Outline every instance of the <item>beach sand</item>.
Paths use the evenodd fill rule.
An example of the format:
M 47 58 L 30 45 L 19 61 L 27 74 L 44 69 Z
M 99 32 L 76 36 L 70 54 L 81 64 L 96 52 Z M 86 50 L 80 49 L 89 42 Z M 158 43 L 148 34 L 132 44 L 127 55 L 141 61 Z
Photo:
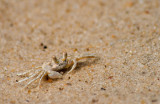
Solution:
M 100 104 L 160 104 L 160 33 L 160 0 L 0 0 L 0 103 L 3 104 L 93 104 L 91 103 Z M 76 69 L 71 74 L 64 73 L 62 79 L 52 80 L 44 76 L 39 89 L 35 88 L 36 82 L 28 86 L 28 88 L 24 89 L 23 88 L 27 83 L 27 81 L 22 83 L 15 83 L 24 77 L 17 76 L 17 73 L 26 71 L 42 65 L 43 63 L 51 60 L 54 55 L 60 58 L 63 52 L 67 52 L 69 56 L 75 56 L 87 53 L 96 55 L 97 59 L 89 59 L 81 60 Z

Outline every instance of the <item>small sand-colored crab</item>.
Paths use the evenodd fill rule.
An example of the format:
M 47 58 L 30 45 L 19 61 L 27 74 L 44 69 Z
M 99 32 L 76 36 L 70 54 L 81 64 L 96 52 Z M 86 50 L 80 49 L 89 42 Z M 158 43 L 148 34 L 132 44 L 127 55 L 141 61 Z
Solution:
M 59 72 L 58 71 L 72 67 L 70 71 L 68 71 L 68 73 L 72 72 L 76 67 L 77 65 L 77 61 L 78 61 L 85 58 L 95 58 L 95 55 L 84 55 L 77 57 L 76 57 L 73 59 L 67 59 L 67 53 L 63 53 L 63 58 L 60 60 L 58 60 L 54 55 L 52 58 L 51 62 L 43 63 L 43 65 L 35 68 L 35 69 L 30 70 L 22 73 L 18 73 L 17 75 L 22 76 L 28 74 L 29 74 L 29 76 L 21 80 L 17 81 L 17 83 L 25 81 L 31 78 L 33 78 L 32 80 L 27 83 L 28 84 L 23 87 L 26 87 L 38 79 L 39 79 L 39 81 L 38 88 L 39 86 L 41 81 L 45 74 L 47 74 L 49 78 L 54 79 L 58 78 L 62 78 L 62 74 Z

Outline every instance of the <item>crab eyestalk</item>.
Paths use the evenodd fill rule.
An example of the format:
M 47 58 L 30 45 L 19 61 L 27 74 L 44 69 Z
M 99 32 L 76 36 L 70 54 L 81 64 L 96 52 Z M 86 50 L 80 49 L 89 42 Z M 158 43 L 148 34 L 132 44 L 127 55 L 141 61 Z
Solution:
M 54 55 L 52 58 L 52 63 L 58 64 L 59 63 L 56 57 Z
M 65 52 L 63 53 L 63 57 L 62 61 L 67 61 L 67 53 Z

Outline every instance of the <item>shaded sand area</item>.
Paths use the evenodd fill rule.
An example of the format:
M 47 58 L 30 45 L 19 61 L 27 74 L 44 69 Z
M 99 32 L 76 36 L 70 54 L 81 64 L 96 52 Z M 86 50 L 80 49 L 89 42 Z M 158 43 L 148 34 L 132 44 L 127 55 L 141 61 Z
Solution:
M 91 103 L 100 104 L 160 104 L 160 31 L 160 0 L 0 0 L 0 104 L 93 104 Z M 54 80 L 43 78 L 39 90 L 33 87 L 37 84 L 33 83 L 26 89 L 21 89 L 28 83 L 26 82 L 17 84 L 16 81 L 24 78 L 15 75 L 19 72 L 23 72 L 38 66 L 42 65 L 43 62 L 50 61 L 53 55 L 61 57 L 63 52 L 67 52 L 70 56 L 74 56 L 86 53 L 93 53 L 97 55 L 97 59 L 91 59 L 83 60 L 73 72 L 69 74 L 64 73 L 63 78 L 62 79 Z

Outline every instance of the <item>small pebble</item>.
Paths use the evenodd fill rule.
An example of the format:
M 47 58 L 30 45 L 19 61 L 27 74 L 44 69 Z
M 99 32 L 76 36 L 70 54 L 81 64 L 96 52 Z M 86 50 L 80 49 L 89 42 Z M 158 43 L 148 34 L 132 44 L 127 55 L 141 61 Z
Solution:
M 29 102 L 29 100 L 26 100 L 26 102 Z
M 113 77 L 114 76 L 109 76 L 108 79 L 112 79 Z
M 157 99 L 153 99 L 152 102 L 157 102 Z
M 45 45 L 42 47 L 45 49 L 47 49 L 47 46 Z
M 65 84 L 71 86 L 73 84 L 69 83 L 67 83 Z
M 65 88 L 59 88 L 59 90 L 63 90 Z
M 92 99 L 92 103 L 94 103 L 98 102 L 98 99 Z
M 101 90 L 107 90 L 105 88 L 101 88 Z

